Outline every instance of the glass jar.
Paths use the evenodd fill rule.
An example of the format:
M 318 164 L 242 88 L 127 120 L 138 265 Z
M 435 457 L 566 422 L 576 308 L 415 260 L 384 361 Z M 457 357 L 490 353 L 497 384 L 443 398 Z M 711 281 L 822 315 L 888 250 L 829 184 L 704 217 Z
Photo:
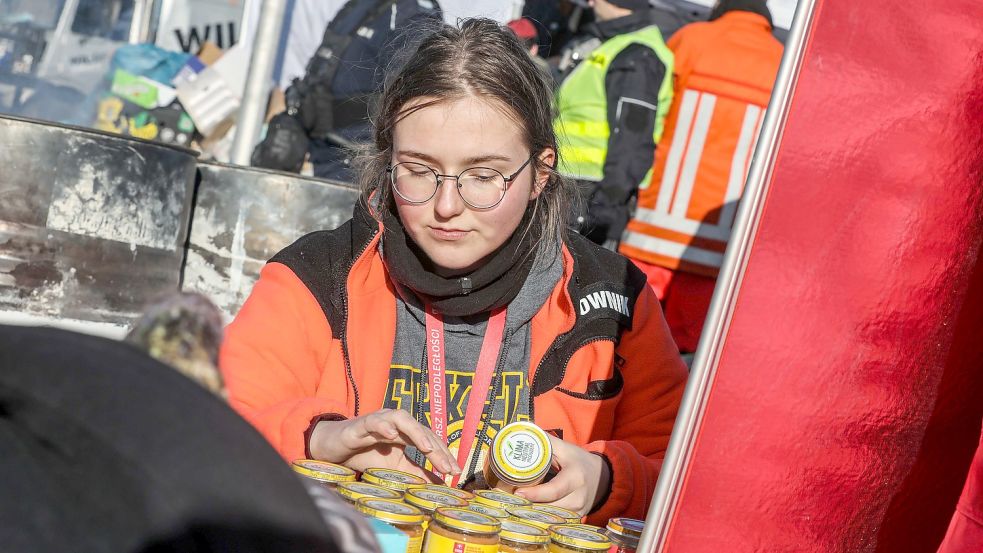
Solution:
M 436 510 L 431 523 L 426 532 L 423 547 L 423 553 L 498 553 L 500 522 L 496 519 L 470 510 L 450 507 L 443 507 Z
M 548 531 L 551 526 L 561 525 L 565 524 L 565 520 L 558 516 L 538 510 L 532 507 L 507 507 L 506 510 L 509 514 L 511 519 L 538 527 Z
M 364 482 L 395 490 L 401 493 L 405 493 L 408 489 L 423 487 L 427 482 L 421 477 L 404 472 L 390 469 L 370 468 L 363 472 L 361 480 Z
M 609 538 L 602 533 L 570 526 L 571 525 L 559 525 L 551 528 L 550 533 L 551 542 L 549 548 L 549 553 L 591 553 L 608 551 L 612 544 Z
M 427 484 L 423 488 L 450 494 L 463 500 L 469 502 L 473 500 L 474 494 L 465 490 L 458 488 L 437 484 Z
M 427 528 L 432 518 L 434 511 L 440 507 L 452 507 L 463 508 L 468 506 L 467 502 L 452 495 L 440 491 L 430 490 L 425 488 L 409 489 L 404 496 L 404 502 L 421 510 L 424 514 L 425 519 L 423 528 Z
M 638 547 L 639 542 L 644 526 L 644 521 L 627 518 L 611 518 L 607 525 L 606 534 L 612 542 L 613 546 L 610 551 L 620 553 L 635 553 Z
M 402 494 L 396 491 L 371 484 L 360 482 L 347 482 L 336 485 L 335 492 L 343 499 L 349 503 L 354 507 L 359 499 L 366 498 L 388 499 L 398 501 L 402 499 Z
M 536 526 L 513 520 L 502 521 L 500 536 L 500 553 L 547 553 L 550 539 L 547 531 Z
M 504 427 L 496 434 L 485 460 L 483 475 L 489 487 L 511 493 L 520 487 L 533 486 L 542 482 L 551 467 L 552 459 L 552 446 L 548 436 L 542 429 L 530 422 L 523 421 L 509 424 Z
M 532 506 L 531 501 L 513 494 L 500 491 L 501 490 L 479 490 L 475 492 L 475 497 L 471 502 L 505 509 L 511 506 L 521 507 Z
M 534 504 L 531 508 L 563 518 L 565 520 L 565 524 L 580 524 L 582 517 L 581 515 L 571 510 L 550 505 L 542 504 Z
M 339 465 L 322 461 L 309 459 L 296 460 L 292 464 L 292 468 L 295 472 L 332 490 L 338 484 L 344 482 L 354 482 L 356 479 L 355 472 L 349 468 Z
M 356 505 L 358 510 L 365 515 L 390 524 L 408 536 L 409 539 L 405 553 L 420 553 L 425 533 L 423 527 L 424 515 L 419 509 L 396 500 L 369 498 L 363 498 L 358 500 Z
M 472 502 L 467 509 L 501 520 L 505 520 L 509 519 L 509 514 L 503 509 L 496 507 L 479 503 Z

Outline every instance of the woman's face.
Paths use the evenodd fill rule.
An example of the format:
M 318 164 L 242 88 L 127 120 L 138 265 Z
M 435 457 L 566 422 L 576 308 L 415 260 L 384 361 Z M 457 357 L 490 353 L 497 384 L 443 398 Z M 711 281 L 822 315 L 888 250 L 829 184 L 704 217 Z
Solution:
M 442 102 L 415 111 L 398 122 L 393 133 L 393 163 L 412 162 L 422 163 L 445 175 L 456 175 L 472 167 L 494 168 L 508 178 L 530 157 L 520 127 L 489 100 L 473 96 L 456 100 Z M 537 197 L 548 178 L 547 174 L 539 175 L 536 186 L 531 162 L 510 184 L 502 202 L 490 209 L 478 210 L 470 208 L 461 198 L 454 179 L 444 179 L 433 198 L 422 204 L 409 204 L 395 194 L 398 215 L 409 235 L 444 275 L 468 272 L 480 267 L 492 253 L 505 243 L 517 228 L 530 201 Z M 554 155 L 550 150 L 540 155 L 541 160 L 550 163 Z M 409 103 L 406 108 L 432 100 L 428 98 L 419 98 Z

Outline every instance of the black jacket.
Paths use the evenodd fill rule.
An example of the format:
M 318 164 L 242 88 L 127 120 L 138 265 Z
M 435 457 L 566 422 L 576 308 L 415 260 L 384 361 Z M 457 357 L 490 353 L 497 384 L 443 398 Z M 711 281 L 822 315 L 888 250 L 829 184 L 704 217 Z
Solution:
M 653 164 L 656 145 L 653 138 L 657 112 L 659 89 L 668 69 L 652 49 L 640 44 L 634 44 L 619 52 L 609 67 L 605 83 L 610 133 L 602 182 L 586 187 L 587 203 L 587 215 L 581 222 L 581 231 L 596 243 L 618 242 L 630 216 L 638 186 Z M 593 23 L 587 27 L 588 39 L 603 41 L 653 25 L 665 24 L 663 12 L 655 10 L 642 10 L 617 19 Z

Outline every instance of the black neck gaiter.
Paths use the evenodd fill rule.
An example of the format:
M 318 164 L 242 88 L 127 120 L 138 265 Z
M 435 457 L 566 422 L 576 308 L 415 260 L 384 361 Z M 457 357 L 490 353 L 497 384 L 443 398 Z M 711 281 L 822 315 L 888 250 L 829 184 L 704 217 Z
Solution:
M 524 232 L 528 225 L 531 209 L 529 209 L 515 232 L 483 265 L 469 273 L 446 277 L 437 274 L 433 264 L 426 255 L 407 235 L 400 219 L 388 210 L 383 210 L 383 258 L 392 277 L 446 315 L 460 317 L 484 313 L 506 305 L 515 298 L 526 279 L 534 263 L 533 246 L 536 242 L 532 232 Z

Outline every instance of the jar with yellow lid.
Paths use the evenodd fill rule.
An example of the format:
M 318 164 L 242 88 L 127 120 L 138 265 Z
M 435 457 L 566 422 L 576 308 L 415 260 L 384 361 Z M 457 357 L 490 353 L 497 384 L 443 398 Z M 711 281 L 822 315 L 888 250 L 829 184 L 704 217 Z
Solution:
M 610 539 L 602 533 L 574 527 L 567 525 L 559 525 L 551 528 L 550 533 L 551 542 L 549 548 L 549 553 L 590 553 L 608 550 L 612 545 Z
M 468 506 L 467 502 L 450 494 L 440 491 L 431 490 L 424 488 L 409 489 L 405 494 L 403 498 L 404 502 L 421 510 L 424 514 L 425 519 L 424 524 L 424 528 L 426 529 L 432 518 L 434 511 L 440 507 L 452 507 L 463 508 Z
M 510 493 L 521 487 L 533 486 L 542 482 L 550 469 L 552 461 L 552 445 L 546 432 L 531 422 L 520 421 L 512 423 L 502 428 L 494 438 L 483 466 L 483 475 L 489 488 L 499 489 Z
M 408 536 L 409 540 L 407 546 L 406 553 L 420 553 L 425 531 L 423 527 L 424 515 L 419 509 L 396 500 L 369 498 L 362 498 L 357 501 L 356 506 L 358 511 L 368 516 L 390 524 Z
M 502 522 L 500 534 L 500 553 L 547 553 L 550 539 L 547 530 L 538 527 L 527 523 L 514 520 L 507 520 Z
M 499 535 L 501 524 L 499 520 L 467 509 L 443 507 L 435 511 L 432 522 L 427 529 L 423 545 L 423 553 L 498 553 L 500 540 Z
M 544 512 L 531 507 L 522 507 L 510 506 L 505 509 L 509 514 L 511 519 L 529 524 L 547 530 L 552 526 L 561 525 L 565 524 L 565 520 L 559 516 Z
M 297 473 L 324 486 L 332 489 L 338 484 L 344 482 L 354 482 L 356 478 L 355 472 L 349 468 L 339 465 L 322 461 L 309 459 L 296 460 L 292 464 L 292 469 Z
M 436 484 L 428 484 L 423 487 L 427 489 L 444 492 L 469 502 L 473 500 L 474 494 L 468 491 L 459 488 Z
M 409 489 L 422 487 L 428 482 L 421 477 L 401 471 L 391 469 L 371 468 L 363 472 L 361 480 L 364 482 L 369 483 L 383 487 L 396 490 L 402 493 Z
M 605 529 L 593 525 L 578 523 L 573 524 L 568 524 L 562 525 L 565 527 L 574 528 L 598 533 L 605 534 Z
M 511 506 L 532 506 L 531 501 L 513 494 L 500 491 L 501 490 L 479 490 L 475 492 L 475 497 L 471 502 L 487 505 L 504 509 Z
M 398 501 L 402 499 L 402 495 L 397 491 L 362 482 L 346 482 L 338 484 L 335 488 L 335 492 L 346 501 L 354 506 L 359 499 L 365 498 L 386 499 Z
M 644 521 L 627 518 L 611 518 L 607 525 L 606 533 L 612 542 L 613 546 L 611 551 L 618 553 L 635 553 L 637 549 L 644 526 Z
M 509 519 L 509 514 L 503 509 L 489 505 L 472 502 L 467 509 L 501 520 L 505 520 Z
M 531 507 L 537 510 L 561 517 L 565 520 L 565 524 L 579 524 L 583 518 L 580 514 L 568 509 L 544 504 L 535 504 Z

